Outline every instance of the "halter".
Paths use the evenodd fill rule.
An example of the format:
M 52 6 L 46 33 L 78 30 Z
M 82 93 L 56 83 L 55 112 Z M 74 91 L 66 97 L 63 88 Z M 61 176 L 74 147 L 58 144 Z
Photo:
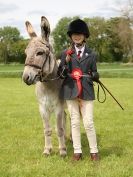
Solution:
M 57 80 L 61 77 L 62 73 L 63 75 L 64 69 L 59 76 L 54 78 L 45 79 L 44 75 L 43 74 L 43 69 L 49 57 L 50 57 L 50 45 L 48 45 L 44 43 L 43 42 L 44 46 L 45 44 L 46 46 L 49 50 L 49 51 L 46 55 L 46 58 L 42 64 L 42 66 L 39 65 L 26 62 L 25 65 L 25 66 L 29 66 L 33 67 L 37 69 L 39 69 L 38 74 L 37 73 L 36 77 L 39 76 L 40 78 L 40 82 L 44 82 Z

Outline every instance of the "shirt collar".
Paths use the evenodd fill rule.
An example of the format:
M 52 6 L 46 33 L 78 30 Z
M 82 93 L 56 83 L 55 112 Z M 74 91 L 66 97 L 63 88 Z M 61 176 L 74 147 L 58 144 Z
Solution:
M 85 49 L 85 45 L 81 48 L 79 49 L 78 46 L 77 48 L 75 44 L 75 48 L 77 55 L 79 50 L 80 51 L 81 51 L 81 57 Z

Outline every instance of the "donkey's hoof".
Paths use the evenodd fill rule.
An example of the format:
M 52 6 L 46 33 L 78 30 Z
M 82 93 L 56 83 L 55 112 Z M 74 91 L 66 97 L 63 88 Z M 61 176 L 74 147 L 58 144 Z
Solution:
M 45 156 L 49 156 L 51 153 L 52 149 L 50 148 L 51 149 L 47 149 L 45 148 L 43 153 Z
M 60 151 L 60 155 L 61 157 L 65 157 L 67 154 L 66 148 L 61 148 Z

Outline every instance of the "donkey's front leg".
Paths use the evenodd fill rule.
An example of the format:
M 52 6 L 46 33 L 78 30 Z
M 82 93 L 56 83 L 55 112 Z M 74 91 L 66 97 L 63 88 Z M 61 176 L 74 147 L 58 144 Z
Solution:
M 50 125 L 50 113 L 47 111 L 45 109 L 43 105 L 39 105 L 39 108 L 40 112 L 43 122 L 44 131 L 45 141 L 45 145 L 43 154 L 47 155 L 51 155 L 50 154 L 52 150 L 52 144 L 51 139 L 52 129 Z
M 63 124 L 64 118 L 64 109 L 62 108 L 63 109 L 59 111 L 59 109 L 56 113 L 57 119 L 57 132 L 59 144 L 59 149 L 61 157 L 62 156 L 66 156 L 67 152 L 66 152 L 65 137 L 65 132 Z

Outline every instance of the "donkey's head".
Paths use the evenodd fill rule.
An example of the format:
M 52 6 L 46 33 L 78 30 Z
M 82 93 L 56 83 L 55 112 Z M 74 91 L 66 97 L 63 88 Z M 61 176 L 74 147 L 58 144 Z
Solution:
M 43 76 L 43 78 L 47 78 L 53 71 L 55 64 L 55 60 L 53 56 L 52 49 L 49 43 L 50 27 L 48 20 L 47 21 L 46 17 L 42 16 L 41 19 L 41 37 L 37 37 L 37 36 L 31 24 L 27 20 L 26 24 L 26 28 L 29 35 L 31 39 L 25 51 L 26 55 L 25 65 L 23 74 L 22 78 L 27 85 L 35 84 L 37 81 L 41 81 Z

